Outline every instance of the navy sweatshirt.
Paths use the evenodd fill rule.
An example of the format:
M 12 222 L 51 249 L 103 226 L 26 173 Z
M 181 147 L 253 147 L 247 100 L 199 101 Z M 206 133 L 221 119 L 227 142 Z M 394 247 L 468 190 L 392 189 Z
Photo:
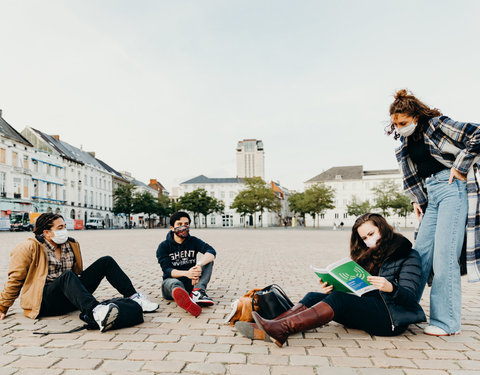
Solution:
M 208 252 L 215 256 L 216 253 L 212 246 L 196 237 L 190 235 L 180 244 L 175 242 L 172 231 L 169 231 L 165 241 L 161 242 L 156 251 L 156 256 L 163 271 L 163 279 L 172 278 L 171 274 L 173 269 L 185 271 L 196 265 L 196 257 L 199 252 L 203 254 Z M 189 292 L 193 289 L 190 278 L 183 277 L 178 278 Z

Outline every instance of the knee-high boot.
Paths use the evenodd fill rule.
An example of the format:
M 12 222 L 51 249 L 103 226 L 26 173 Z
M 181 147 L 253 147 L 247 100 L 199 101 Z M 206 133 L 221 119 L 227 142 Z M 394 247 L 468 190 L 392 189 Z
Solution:
M 260 329 L 256 323 L 253 323 L 241 321 L 237 321 L 235 324 L 236 329 L 244 336 L 248 338 L 267 341 L 271 341 L 262 329 Z M 308 308 L 304 305 L 299 303 L 273 319 L 276 320 L 281 319 L 298 313 Z
M 253 311 L 252 315 L 259 328 L 263 329 L 275 342 L 277 346 L 282 347 L 289 335 L 318 327 L 332 320 L 334 316 L 334 311 L 326 302 L 320 302 L 315 305 L 297 314 L 292 315 L 282 319 L 276 320 L 268 320 L 261 318 L 259 314 Z

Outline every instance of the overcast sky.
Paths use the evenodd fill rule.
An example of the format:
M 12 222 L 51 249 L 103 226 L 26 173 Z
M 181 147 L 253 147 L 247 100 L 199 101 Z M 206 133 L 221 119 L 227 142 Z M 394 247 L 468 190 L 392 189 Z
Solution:
M 303 190 L 303 182 L 333 166 L 362 164 L 366 170 L 396 168 L 393 150 L 397 143 L 384 135 L 383 129 L 388 119 L 388 108 L 396 89 L 407 88 L 428 104 L 457 120 L 480 122 L 480 1 L 283 1 L 279 0 L 219 1 L 133 1 L 108 0 L 56 1 L 0 1 L 0 107 L 6 120 L 18 130 L 30 125 L 50 134 L 59 134 L 63 140 L 89 151 L 116 169 L 129 171 L 139 180 L 159 179 L 169 191 L 181 182 L 201 174 L 211 177 L 236 177 L 235 149 L 238 141 L 247 138 L 262 139 L 264 144 L 266 180 L 275 179 L 288 188 Z

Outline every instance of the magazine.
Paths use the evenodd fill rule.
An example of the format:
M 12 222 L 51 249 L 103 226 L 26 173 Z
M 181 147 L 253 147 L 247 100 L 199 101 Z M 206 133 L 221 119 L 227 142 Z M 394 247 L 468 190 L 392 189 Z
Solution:
M 327 266 L 326 268 L 318 268 L 310 265 L 311 268 L 323 282 L 327 282 L 329 285 L 333 285 L 335 291 L 350 293 L 360 296 L 370 291 L 378 289 L 366 280 L 370 274 L 358 264 L 349 258 L 344 258 Z

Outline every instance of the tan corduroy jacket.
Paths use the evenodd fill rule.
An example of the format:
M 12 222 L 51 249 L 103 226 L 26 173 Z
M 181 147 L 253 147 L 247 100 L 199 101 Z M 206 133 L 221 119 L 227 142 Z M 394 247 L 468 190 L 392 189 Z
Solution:
M 20 306 L 24 311 L 24 315 L 33 319 L 37 317 L 40 311 L 43 292 L 48 271 L 48 263 L 46 246 L 34 238 L 29 238 L 28 240 L 16 246 L 12 251 L 10 255 L 10 263 L 8 273 L 8 278 L 0 295 L 0 312 L 6 313 L 20 294 Z M 69 242 L 74 253 L 75 259 L 73 270 L 79 276 L 83 269 L 81 254 L 79 244 L 70 237 Z

